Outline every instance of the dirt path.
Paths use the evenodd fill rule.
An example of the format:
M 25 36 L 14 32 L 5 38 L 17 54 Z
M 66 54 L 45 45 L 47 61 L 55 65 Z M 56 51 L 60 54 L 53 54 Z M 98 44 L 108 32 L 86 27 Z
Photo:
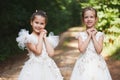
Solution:
M 64 78 L 64 80 L 69 80 L 72 70 L 74 66 L 74 64 L 77 58 L 78 58 L 79 52 L 77 48 L 77 41 L 74 36 L 76 35 L 78 31 L 82 30 L 82 29 L 75 27 L 77 28 L 72 28 L 65 32 L 66 33 L 61 34 L 60 41 L 60 45 L 57 47 L 55 53 L 56 51 L 56 56 L 53 57 L 53 58 L 60 69 L 62 74 Z M 26 53 L 25 55 L 21 55 L 12 60 L 12 65 L 11 63 L 5 66 L 0 65 L 0 80 L 17 80 L 19 73 L 23 65 L 24 61 L 28 60 L 27 59 L 26 56 L 27 58 Z M 115 61 L 105 58 L 111 73 L 111 75 L 113 79 L 114 80 L 120 80 L 120 61 Z

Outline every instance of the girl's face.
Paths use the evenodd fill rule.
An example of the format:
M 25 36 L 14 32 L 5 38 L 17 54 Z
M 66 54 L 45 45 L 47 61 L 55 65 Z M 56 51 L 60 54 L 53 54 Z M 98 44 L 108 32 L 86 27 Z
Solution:
M 94 27 L 97 21 L 97 18 L 95 16 L 95 12 L 90 10 L 86 11 L 84 14 L 84 18 L 83 19 L 84 23 L 87 28 L 91 28 Z
M 40 33 L 41 30 L 45 28 L 46 24 L 45 18 L 42 16 L 38 15 L 37 14 L 32 22 L 31 20 L 31 25 L 33 29 L 34 32 L 36 33 Z

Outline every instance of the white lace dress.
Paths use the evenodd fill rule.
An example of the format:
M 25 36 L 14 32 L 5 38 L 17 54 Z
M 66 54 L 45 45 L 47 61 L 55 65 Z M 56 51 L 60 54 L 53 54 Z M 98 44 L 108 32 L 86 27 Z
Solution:
M 35 56 L 34 53 L 27 48 L 26 48 L 25 44 L 28 42 L 35 44 L 39 43 L 38 42 L 37 38 L 35 38 L 37 37 L 31 34 L 29 34 L 29 32 L 24 29 L 23 29 L 19 32 L 19 36 L 16 39 L 17 43 L 18 41 L 18 46 L 23 49 L 25 48 L 27 49 L 29 53 L 29 57 L 28 61 L 26 61 L 22 69 L 18 78 L 18 80 L 63 80 L 63 78 L 61 74 L 59 69 L 52 58 L 49 57 L 47 52 L 46 51 L 44 43 L 43 46 L 42 54 L 39 56 Z M 58 36 L 50 36 L 50 34 L 47 38 L 50 43 L 51 43 L 54 48 L 57 46 L 59 38 Z
M 70 80 L 112 80 L 112 79 L 109 72 L 108 68 L 104 59 L 100 54 L 96 54 L 98 53 L 96 52 L 92 41 L 91 39 L 90 43 L 89 43 L 87 48 L 85 52 L 83 54 L 82 52 L 79 58 L 78 58 L 75 64 Z M 79 38 L 77 37 L 81 36 L 83 41 L 84 41 L 86 40 L 88 35 L 86 35 L 88 34 L 84 32 L 80 32 L 76 38 Z M 97 41 L 102 34 L 103 36 L 103 33 L 102 32 L 98 32 L 96 35 L 96 36 Z

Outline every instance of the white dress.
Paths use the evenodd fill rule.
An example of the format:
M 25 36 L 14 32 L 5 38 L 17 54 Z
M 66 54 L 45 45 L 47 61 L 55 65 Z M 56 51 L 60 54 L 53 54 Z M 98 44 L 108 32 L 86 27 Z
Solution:
M 19 35 L 16 39 L 17 43 L 18 41 L 18 46 L 23 49 L 25 48 L 27 49 L 29 53 L 29 57 L 28 61 L 26 61 L 22 69 L 18 78 L 18 80 L 63 80 L 63 78 L 61 74 L 59 69 L 52 58 L 49 57 L 47 52 L 46 51 L 44 43 L 43 42 L 43 47 L 42 54 L 39 56 L 35 56 L 34 53 L 27 48 L 26 48 L 25 44 L 28 42 L 35 44 L 39 43 L 38 42 L 37 37 L 32 34 L 28 34 L 30 33 L 24 29 L 23 29 L 19 32 Z M 58 36 L 52 36 L 54 35 L 50 36 L 50 34 L 47 38 L 50 43 L 51 43 L 54 48 L 57 46 L 59 38 Z
M 77 60 L 73 69 L 73 70 L 70 80 L 112 80 L 111 76 L 108 69 L 107 65 L 103 57 L 99 54 L 96 53 L 98 52 L 96 52 L 92 41 L 91 39 L 90 43 L 89 43 L 87 48 L 85 52 L 83 53 L 81 53 L 81 54 Z M 76 39 L 77 38 L 80 36 L 81 36 L 83 41 L 84 41 L 86 40 L 88 35 L 87 34 L 86 32 L 81 32 L 77 35 Z M 96 36 L 97 41 L 102 34 L 103 36 L 103 33 L 102 32 L 98 32 L 96 35 Z

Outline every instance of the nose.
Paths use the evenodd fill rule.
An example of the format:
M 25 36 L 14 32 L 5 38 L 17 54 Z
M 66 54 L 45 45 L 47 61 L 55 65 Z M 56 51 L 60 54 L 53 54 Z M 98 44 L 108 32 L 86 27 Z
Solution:
M 88 17 L 88 21 L 89 20 L 92 18 Z
M 41 29 L 43 29 L 45 27 L 39 24 L 38 28 L 39 27 Z

